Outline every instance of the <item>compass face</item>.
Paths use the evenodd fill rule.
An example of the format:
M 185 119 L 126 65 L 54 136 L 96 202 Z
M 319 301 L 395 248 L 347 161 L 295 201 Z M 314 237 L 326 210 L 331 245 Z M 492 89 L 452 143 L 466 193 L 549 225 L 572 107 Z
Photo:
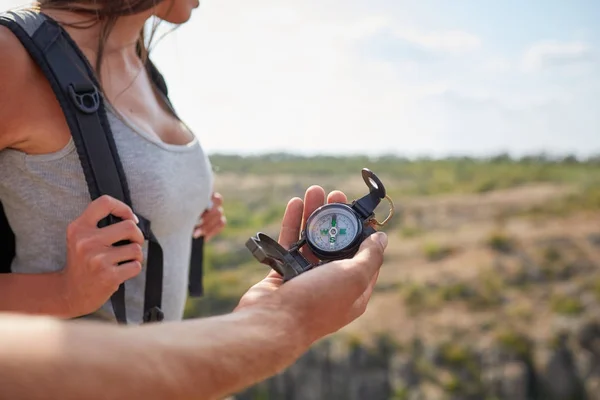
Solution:
M 339 205 L 329 205 L 318 211 L 312 216 L 308 222 L 307 231 L 307 238 L 313 246 L 320 250 L 327 252 L 332 252 L 344 250 L 353 243 L 359 232 L 359 223 L 355 215 L 347 206 Z

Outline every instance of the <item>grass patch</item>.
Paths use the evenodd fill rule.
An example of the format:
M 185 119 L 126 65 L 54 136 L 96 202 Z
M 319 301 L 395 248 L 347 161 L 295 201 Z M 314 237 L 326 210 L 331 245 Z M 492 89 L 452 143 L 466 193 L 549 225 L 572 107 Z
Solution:
M 490 234 L 485 243 L 493 250 L 502 253 L 508 253 L 512 251 L 515 244 L 513 240 L 505 233 L 501 231 L 495 231 Z
M 514 329 L 508 328 L 504 328 L 496 333 L 495 338 L 496 344 L 500 346 L 500 348 L 507 352 L 512 353 L 523 359 L 529 359 L 533 352 L 533 341 L 526 335 Z
M 405 238 L 414 238 L 422 235 L 425 232 L 422 229 L 414 226 L 403 226 L 399 231 L 400 235 Z
M 506 312 L 509 317 L 524 320 L 530 320 L 534 315 L 534 311 L 532 305 L 526 301 L 522 300 L 514 303 L 508 306 Z
M 349 351 L 354 351 L 359 349 L 359 348 L 363 347 L 364 343 L 363 339 L 358 335 L 356 334 L 348 334 L 344 336 L 344 343 L 347 347 Z
M 391 400 L 408 400 L 409 398 L 409 389 L 402 385 L 399 385 L 399 386 L 395 388 L 392 395 Z
M 434 262 L 439 261 L 453 254 L 455 250 L 451 247 L 443 245 L 433 242 L 427 242 L 423 247 L 423 253 L 428 261 Z
M 562 256 L 558 248 L 554 247 L 548 247 L 544 249 L 543 254 L 543 258 L 545 262 L 553 264 L 558 262 L 562 260 Z
M 471 298 L 468 305 L 473 309 L 483 309 L 501 305 L 503 301 L 506 288 L 506 284 L 500 275 L 494 271 L 483 271 L 478 274 L 476 281 L 473 283 L 476 295 Z
M 476 279 L 472 281 L 462 281 L 454 280 L 441 283 L 430 283 L 424 284 L 412 282 L 406 284 L 400 285 L 400 290 L 403 301 L 410 311 L 415 313 L 440 309 L 446 303 L 458 301 L 462 301 L 470 308 L 474 310 L 480 310 L 501 305 L 504 300 L 504 293 L 506 289 L 506 284 L 497 273 L 490 271 L 480 272 Z
M 574 297 L 561 294 L 555 294 L 551 300 L 551 308 L 555 313 L 567 316 L 574 316 L 578 315 L 582 313 L 584 309 L 583 305 L 580 300 Z
M 597 300 L 600 301 L 600 277 L 597 277 L 592 281 L 591 286 L 592 292 L 593 292 Z
M 424 308 L 428 308 L 433 305 L 433 298 L 431 295 L 431 291 L 423 285 L 418 283 L 409 283 L 401 286 L 400 287 L 402 297 L 405 304 L 409 309 L 413 311 L 417 311 Z
M 465 345 L 455 342 L 448 342 L 450 343 L 445 343 L 440 346 L 440 357 L 442 362 L 447 365 L 452 366 L 465 366 L 473 359 L 471 354 Z

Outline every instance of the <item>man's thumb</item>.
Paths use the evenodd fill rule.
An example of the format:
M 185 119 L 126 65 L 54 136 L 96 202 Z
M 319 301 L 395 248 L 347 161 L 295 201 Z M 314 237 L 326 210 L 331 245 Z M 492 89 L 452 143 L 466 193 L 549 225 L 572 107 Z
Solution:
M 358 252 L 354 258 L 355 261 L 359 263 L 361 268 L 378 269 L 383 262 L 383 255 L 388 243 L 388 239 L 386 234 L 382 232 L 376 232 L 363 241 Z

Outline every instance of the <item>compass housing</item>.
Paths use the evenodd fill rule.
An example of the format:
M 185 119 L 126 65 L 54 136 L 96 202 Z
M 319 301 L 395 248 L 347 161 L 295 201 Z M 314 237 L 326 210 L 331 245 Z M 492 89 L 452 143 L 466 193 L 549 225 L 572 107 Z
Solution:
M 315 210 L 308 219 L 302 236 L 306 239 L 306 244 L 315 255 L 321 260 L 337 260 L 347 258 L 353 256 L 356 252 L 362 240 L 364 228 L 363 222 L 357 212 L 351 206 L 341 203 L 330 203 L 322 206 Z M 318 244 L 315 235 L 315 233 L 318 228 L 317 224 L 319 220 L 331 214 L 335 214 L 349 220 L 352 225 L 349 234 L 354 235 L 341 247 L 335 247 L 329 250 Z M 335 227 L 331 228 L 339 232 Z
M 285 282 L 307 271 L 331 261 L 351 258 L 356 254 L 362 242 L 377 231 L 376 226 L 384 226 L 393 214 L 394 207 L 392 201 L 386 194 L 385 187 L 379 178 L 367 168 L 362 168 L 362 174 L 363 180 L 369 189 L 369 193 L 349 204 L 337 203 L 332 203 L 324 205 L 315 210 L 309 217 L 299 240 L 287 249 L 283 248 L 278 242 L 261 232 L 247 240 L 246 246 L 260 263 L 268 265 L 284 278 Z M 382 222 L 378 222 L 375 218 L 374 211 L 384 197 L 391 203 L 390 215 Z M 306 245 L 319 260 L 313 263 L 304 256 L 301 250 Z

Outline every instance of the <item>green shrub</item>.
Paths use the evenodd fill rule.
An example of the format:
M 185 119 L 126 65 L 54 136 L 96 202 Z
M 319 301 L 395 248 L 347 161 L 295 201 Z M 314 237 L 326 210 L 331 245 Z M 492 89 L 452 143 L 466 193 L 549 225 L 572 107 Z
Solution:
M 596 277 L 591 283 L 592 291 L 595 295 L 598 301 L 600 301 L 600 278 Z
M 474 289 L 464 282 L 456 282 L 444 286 L 439 289 L 441 295 L 444 300 L 449 301 L 466 299 L 470 298 L 475 295 Z
M 544 251 L 543 256 L 545 261 L 549 263 L 555 263 L 561 260 L 562 257 L 560 251 L 555 247 L 547 247 Z
M 451 247 L 440 245 L 434 242 L 427 242 L 423 248 L 423 252 L 428 261 L 439 261 L 447 257 L 453 253 L 453 249 Z
M 495 339 L 497 344 L 504 350 L 525 359 L 529 359 L 531 357 L 533 350 L 533 342 L 529 337 L 522 333 L 510 328 L 503 328 L 501 331 L 497 332 Z
M 463 345 L 456 342 L 444 343 L 446 344 L 441 345 L 440 350 L 440 356 L 443 362 L 448 365 L 457 366 L 465 366 L 471 359 L 471 355 L 467 348 Z
M 557 294 L 552 297 L 551 302 L 551 309 L 555 312 L 562 315 L 571 316 L 579 315 L 583 311 L 584 307 L 579 299 L 570 296 Z
M 513 241 L 503 232 L 498 231 L 492 233 L 487 240 L 487 245 L 492 249 L 498 252 L 507 253 L 513 249 L 514 245 Z
M 406 238 L 410 238 L 417 237 L 423 234 L 423 230 L 417 227 L 411 226 L 405 226 L 400 229 L 400 235 Z

